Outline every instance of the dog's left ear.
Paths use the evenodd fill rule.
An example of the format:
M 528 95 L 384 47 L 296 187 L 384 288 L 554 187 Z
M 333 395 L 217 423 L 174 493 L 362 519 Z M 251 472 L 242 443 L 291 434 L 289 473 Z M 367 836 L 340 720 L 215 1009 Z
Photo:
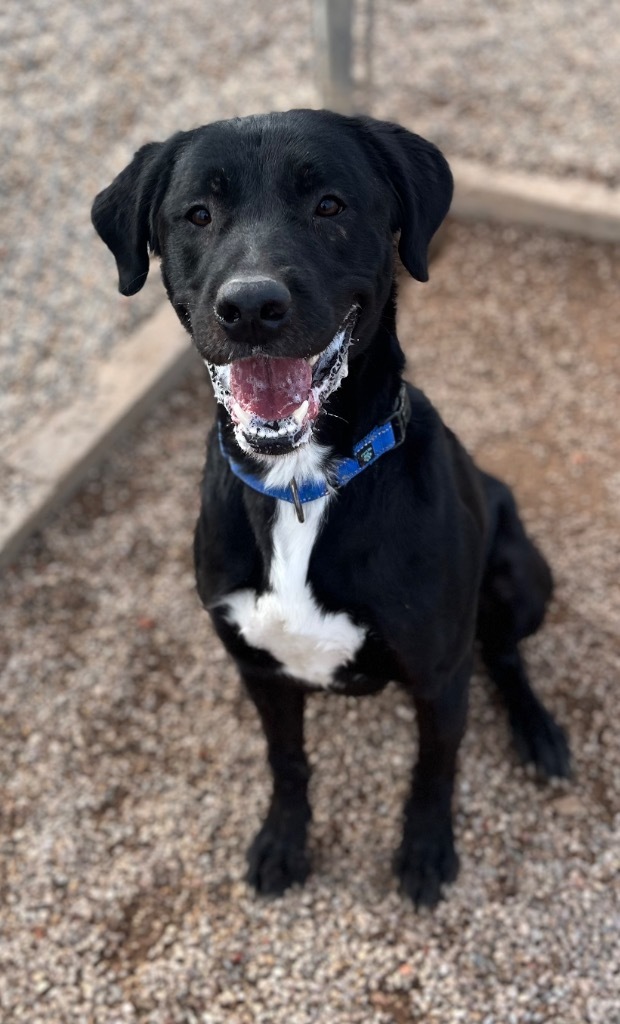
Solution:
M 137 152 L 132 161 L 113 181 L 109 186 L 97 195 L 92 206 L 91 217 L 93 225 L 115 257 L 119 278 L 119 292 L 130 297 L 143 287 L 149 272 L 149 251 L 158 252 L 155 218 L 169 182 L 171 162 L 168 158 L 174 138 L 165 143 L 147 143 Z
M 428 247 L 431 239 L 448 212 L 453 195 L 453 180 L 449 165 L 439 150 L 431 143 L 396 124 L 378 121 L 370 118 L 358 118 L 358 122 L 367 140 L 381 160 L 382 170 L 394 191 L 396 201 L 394 231 L 400 230 L 399 255 L 404 266 L 413 277 L 423 282 L 428 280 Z

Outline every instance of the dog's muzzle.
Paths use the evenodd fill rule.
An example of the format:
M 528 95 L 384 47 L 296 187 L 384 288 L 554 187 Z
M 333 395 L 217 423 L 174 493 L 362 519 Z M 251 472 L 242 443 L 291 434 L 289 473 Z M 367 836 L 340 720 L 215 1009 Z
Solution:
M 245 452 L 272 455 L 285 454 L 307 442 L 326 399 L 338 388 L 348 371 L 348 353 L 357 319 L 358 306 L 352 306 L 331 342 L 321 353 L 307 359 L 259 356 L 240 359 L 223 366 L 216 365 L 205 360 L 211 377 L 216 398 L 224 407 L 235 425 L 235 439 Z

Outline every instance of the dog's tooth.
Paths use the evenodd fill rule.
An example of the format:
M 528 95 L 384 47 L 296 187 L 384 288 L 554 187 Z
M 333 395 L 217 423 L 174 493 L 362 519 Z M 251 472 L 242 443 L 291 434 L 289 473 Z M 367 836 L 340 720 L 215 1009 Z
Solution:
M 278 429 L 278 432 L 279 436 L 285 436 L 287 433 L 287 429 L 284 425 Z
M 320 357 L 319 355 L 314 355 L 307 360 L 308 364 L 312 367 L 314 367 L 318 361 Z
M 292 416 L 295 421 L 300 426 L 308 411 L 309 405 L 308 400 L 305 400 L 292 415 Z
M 232 411 L 242 425 L 246 427 L 248 426 L 251 420 L 251 414 L 247 411 L 242 409 L 238 402 L 234 401 L 231 407 Z

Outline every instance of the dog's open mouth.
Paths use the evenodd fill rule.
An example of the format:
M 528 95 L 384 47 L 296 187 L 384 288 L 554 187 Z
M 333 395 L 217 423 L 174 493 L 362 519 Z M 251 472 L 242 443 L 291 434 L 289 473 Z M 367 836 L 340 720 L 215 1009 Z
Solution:
M 348 372 L 348 352 L 357 319 L 358 307 L 354 306 L 348 313 L 331 342 L 321 353 L 308 359 L 258 356 L 240 359 L 223 366 L 207 362 L 217 400 L 224 406 L 235 425 L 235 437 L 242 450 L 271 455 L 284 454 L 308 441 L 315 422 L 325 401 L 338 387 Z

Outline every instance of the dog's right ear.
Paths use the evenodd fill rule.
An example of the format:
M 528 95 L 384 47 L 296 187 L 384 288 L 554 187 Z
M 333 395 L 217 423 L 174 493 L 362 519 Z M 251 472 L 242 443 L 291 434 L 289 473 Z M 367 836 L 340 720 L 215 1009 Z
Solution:
M 114 180 L 109 186 L 97 195 L 92 206 L 91 217 L 93 225 L 115 257 L 119 278 L 119 292 L 128 297 L 138 292 L 145 283 L 149 270 L 149 247 L 153 252 L 158 253 L 158 243 L 155 226 L 155 217 L 168 185 L 171 168 L 171 160 L 162 160 L 164 152 L 169 155 L 169 143 L 150 143 L 143 146 L 135 155 L 131 163 Z

